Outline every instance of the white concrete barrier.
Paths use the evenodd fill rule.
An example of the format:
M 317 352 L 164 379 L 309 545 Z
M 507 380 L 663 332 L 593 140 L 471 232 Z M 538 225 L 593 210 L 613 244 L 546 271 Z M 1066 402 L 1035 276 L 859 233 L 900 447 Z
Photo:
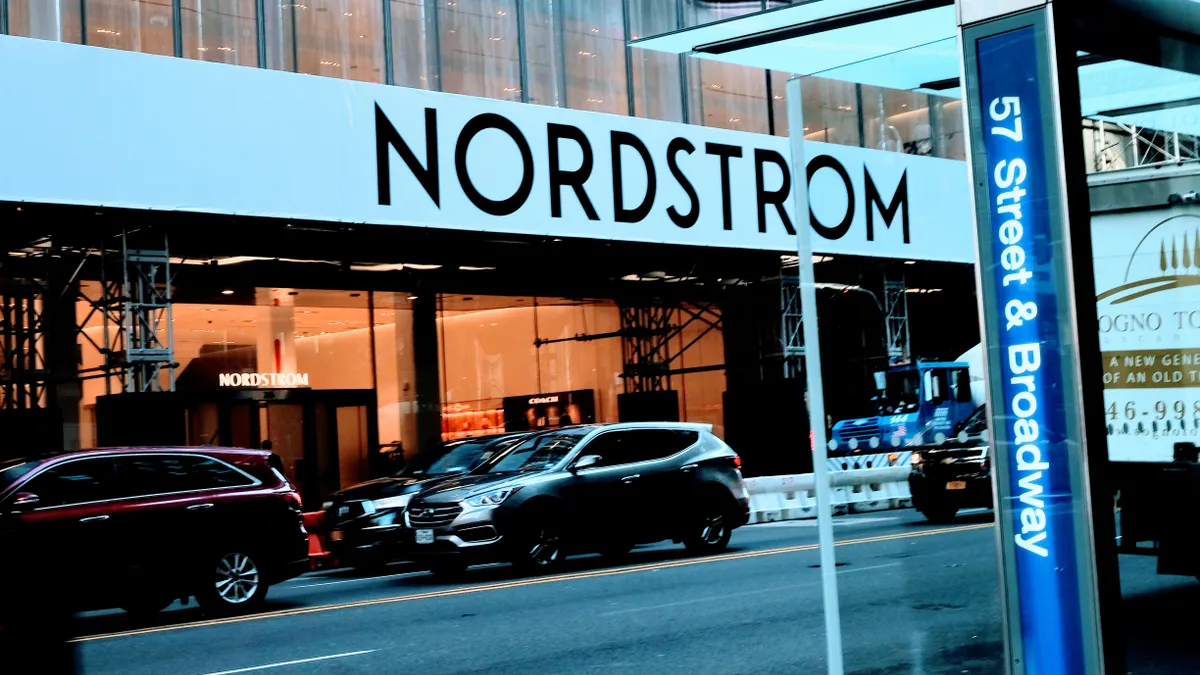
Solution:
M 830 476 L 833 512 L 836 515 L 911 507 L 911 495 L 907 481 L 911 468 L 907 465 L 882 468 L 832 472 Z M 816 518 L 816 503 L 813 474 L 801 474 L 750 478 L 745 481 L 751 503 L 751 523 L 757 523 Z

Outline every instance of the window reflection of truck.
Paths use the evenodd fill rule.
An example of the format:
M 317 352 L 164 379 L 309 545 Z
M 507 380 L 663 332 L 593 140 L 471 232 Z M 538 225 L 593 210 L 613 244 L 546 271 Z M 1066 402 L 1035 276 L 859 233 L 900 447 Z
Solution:
M 873 399 L 877 412 L 875 416 L 840 421 L 834 425 L 830 446 L 831 454 L 840 455 L 871 451 L 877 449 L 884 451 L 909 444 L 921 433 L 928 438 L 953 436 L 956 427 L 969 417 L 981 403 L 973 393 L 971 364 L 964 360 L 953 362 L 923 362 L 895 367 L 875 374 L 878 393 Z
M 1158 571 L 1163 574 L 1200 575 L 1200 540 L 1196 525 L 1200 502 L 1200 465 L 1195 444 L 1200 443 L 1200 208 L 1195 190 L 1200 182 L 1200 163 L 1188 163 L 1098 173 L 1088 178 L 1101 359 L 1103 368 L 1105 428 L 1107 433 L 1108 471 L 1116 514 L 1118 552 L 1157 557 Z M 1093 500 L 1108 499 L 1107 495 L 1093 493 Z

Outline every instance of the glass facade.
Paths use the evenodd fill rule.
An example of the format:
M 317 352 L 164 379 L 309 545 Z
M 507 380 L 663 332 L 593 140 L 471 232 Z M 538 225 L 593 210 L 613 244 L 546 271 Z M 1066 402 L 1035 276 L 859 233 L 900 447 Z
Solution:
M 181 0 L 181 31 L 183 39 L 183 57 L 239 65 L 256 65 L 258 61 L 257 48 L 257 17 L 255 0 Z
M 195 59 L 584 110 L 787 136 L 786 83 L 791 74 L 627 46 L 627 41 L 736 17 L 785 3 L 734 3 L 723 5 L 677 0 L 393 0 L 314 0 L 302 3 L 283 0 L 49 0 L 0 0 L 6 8 L 9 34 Z M 961 107 L 955 100 L 809 77 L 805 86 L 805 137 L 811 140 L 964 160 Z

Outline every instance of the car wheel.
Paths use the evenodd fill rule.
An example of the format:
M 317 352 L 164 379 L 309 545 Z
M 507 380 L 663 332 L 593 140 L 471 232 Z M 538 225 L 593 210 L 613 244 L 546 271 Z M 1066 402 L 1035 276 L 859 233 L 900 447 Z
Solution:
M 205 611 L 217 613 L 230 613 L 251 611 L 263 603 L 269 586 L 264 578 L 262 567 L 256 557 L 243 550 L 235 550 L 214 558 L 207 574 L 202 574 L 196 599 Z
M 531 518 L 523 536 L 519 538 L 514 555 L 513 564 L 520 569 L 533 573 L 547 572 L 557 567 L 564 559 L 562 529 L 558 519 L 548 515 L 542 515 Z
M 951 503 L 933 501 L 922 505 L 921 513 L 931 522 L 942 524 L 952 522 L 958 512 L 959 508 Z
M 701 553 L 716 553 L 722 551 L 728 546 L 732 533 L 727 512 L 718 503 L 714 503 L 702 513 L 692 526 L 689 535 L 684 538 L 685 547 L 689 550 Z

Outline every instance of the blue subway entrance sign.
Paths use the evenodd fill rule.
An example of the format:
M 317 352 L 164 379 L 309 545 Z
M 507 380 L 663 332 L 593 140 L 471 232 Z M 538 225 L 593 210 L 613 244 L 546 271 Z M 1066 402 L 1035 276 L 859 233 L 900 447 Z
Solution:
M 1009 519 L 1002 530 L 1017 588 L 1009 611 L 1017 611 L 1024 672 L 1038 675 L 1085 673 L 1085 647 L 1074 492 L 1070 454 L 1076 427 L 1069 413 L 1072 363 L 1063 361 L 1072 341 L 1059 314 L 1070 301 L 1059 297 L 1066 275 L 1056 163 L 1052 161 L 1055 138 L 1049 69 L 1038 58 L 1044 51 L 1039 27 L 1027 25 L 976 40 L 977 86 L 972 89 L 983 135 L 977 140 L 975 166 L 984 312 L 988 319 L 992 417 L 996 462 L 1005 462 L 1005 470 L 998 471 L 999 517 Z

